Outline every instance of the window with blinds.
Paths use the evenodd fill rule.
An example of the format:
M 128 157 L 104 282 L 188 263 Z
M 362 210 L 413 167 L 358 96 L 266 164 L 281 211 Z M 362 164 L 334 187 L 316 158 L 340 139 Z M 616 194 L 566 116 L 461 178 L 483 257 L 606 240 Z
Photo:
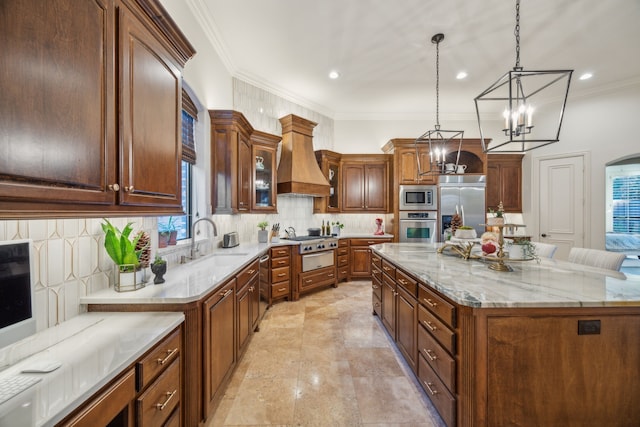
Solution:
M 619 233 L 627 233 L 640 234 L 640 174 L 636 175 L 620 176 L 612 178 L 613 212 L 613 231 Z

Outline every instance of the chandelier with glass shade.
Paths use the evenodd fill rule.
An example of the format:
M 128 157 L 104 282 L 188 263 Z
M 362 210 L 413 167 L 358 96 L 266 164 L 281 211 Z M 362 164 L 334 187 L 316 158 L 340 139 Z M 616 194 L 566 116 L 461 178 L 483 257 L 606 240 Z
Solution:
M 452 130 L 445 130 L 441 129 L 439 119 L 439 45 L 444 39 L 444 34 L 438 33 L 433 36 L 431 40 L 436 46 L 436 123 L 434 129 L 427 131 L 415 140 L 416 154 L 418 170 L 418 175 L 442 174 L 446 171 L 453 171 L 457 170 L 460 157 L 460 152 L 462 145 L 464 131 Z M 424 162 L 421 152 L 428 147 L 429 161 Z M 450 165 L 445 169 L 447 164 Z
M 520 0 L 516 0 L 516 23 L 514 32 L 516 41 L 516 60 L 514 68 L 506 73 L 474 99 L 483 151 L 524 152 L 547 145 L 558 142 L 572 74 L 573 70 L 524 70 L 520 63 Z M 505 136 L 505 138 L 495 137 L 489 139 L 484 136 L 490 132 Z M 534 112 L 537 118 L 534 122 Z

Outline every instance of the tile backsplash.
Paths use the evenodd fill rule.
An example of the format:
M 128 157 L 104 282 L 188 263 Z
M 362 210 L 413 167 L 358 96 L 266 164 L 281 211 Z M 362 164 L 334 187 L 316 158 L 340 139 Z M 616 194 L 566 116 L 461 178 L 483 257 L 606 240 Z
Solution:
M 30 239 L 34 242 L 35 262 L 35 302 L 37 330 L 43 330 L 71 318 L 84 310 L 79 303 L 79 297 L 113 286 L 114 265 L 104 249 L 104 234 L 101 227 L 102 218 L 71 218 L 73 219 L 0 220 L 0 240 Z M 266 220 L 271 225 L 280 222 L 283 237 L 285 227 L 293 226 L 301 236 L 310 227 L 319 227 L 323 221 L 339 221 L 345 224 L 344 233 L 373 233 L 375 218 L 382 216 L 387 226 L 392 216 L 376 214 L 313 214 L 313 199 L 309 197 L 278 196 L 278 214 L 212 215 L 218 230 L 218 237 L 213 238 L 211 228 L 202 223 L 198 226 L 200 233 L 195 236 L 202 252 L 206 253 L 218 247 L 224 233 L 238 231 L 241 243 L 257 242 L 258 222 Z M 109 218 L 114 225 L 121 229 L 129 222 L 133 222 L 134 232 L 145 230 L 151 236 L 152 256 L 158 251 L 168 262 L 169 268 L 178 263 L 181 255 L 187 254 L 190 248 L 189 241 L 180 242 L 175 246 L 158 250 L 157 221 L 155 217 Z

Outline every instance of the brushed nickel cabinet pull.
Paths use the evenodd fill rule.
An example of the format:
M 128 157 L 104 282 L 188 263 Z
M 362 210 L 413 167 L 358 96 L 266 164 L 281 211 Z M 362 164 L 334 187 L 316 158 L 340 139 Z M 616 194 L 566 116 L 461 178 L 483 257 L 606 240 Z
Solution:
M 431 361 L 435 361 L 437 358 L 437 356 L 433 355 L 433 354 L 432 350 L 423 349 L 423 350 Z
M 334 277 L 334 275 L 335 274 L 332 273 L 328 274 L 328 277 Z
M 436 331 L 437 329 L 437 327 L 432 324 L 433 323 L 427 321 L 423 321 L 423 322 L 427 327 L 429 329 L 432 331 Z
M 229 289 L 225 291 L 220 293 L 221 296 L 224 297 L 225 297 L 231 293 L 232 291 L 233 290 Z
M 375 243 L 375 241 L 369 241 L 366 243 L 370 245 Z
M 134 187 L 132 186 L 125 186 L 124 189 L 125 192 L 132 192 L 134 191 Z
M 278 292 L 282 292 L 286 290 L 286 288 L 282 288 L 278 289 Z
M 276 276 L 281 277 L 283 277 L 287 275 L 286 273 L 280 273 Z
M 252 269 L 248 271 L 247 274 L 251 275 L 252 274 L 256 272 L 256 270 Z
M 172 391 L 174 392 L 166 392 L 167 399 L 166 399 L 164 403 L 159 403 L 155 405 L 157 409 L 161 411 L 164 410 L 167 405 L 176 394 L 177 392 L 177 390 Z
M 306 282 L 304 283 L 310 283 L 314 281 L 312 279 L 308 279 L 304 281 Z
M 435 395 L 438 394 L 438 391 L 434 389 L 432 389 L 433 383 L 428 383 L 424 381 L 423 382 L 431 395 Z
M 423 299 L 428 305 L 432 307 L 436 307 L 437 305 L 437 303 L 432 301 L 432 300 L 427 298 L 423 298 Z
M 372 285 L 373 289 L 378 289 L 378 286 L 374 284 Z
M 278 264 L 286 264 L 286 261 L 279 261 Z
M 166 357 L 164 359 L 158 358 L 157 360 L 158 364 L 163 365 L 176 353 L 178 352 L 178 348 L 174 348 L 173 350 L 169 349 L 166 351 L 167 353 Z
M 402 279 L 398 279 L 398 282 L 403 285 L 406 285 L 407 283 L 406 281 Z

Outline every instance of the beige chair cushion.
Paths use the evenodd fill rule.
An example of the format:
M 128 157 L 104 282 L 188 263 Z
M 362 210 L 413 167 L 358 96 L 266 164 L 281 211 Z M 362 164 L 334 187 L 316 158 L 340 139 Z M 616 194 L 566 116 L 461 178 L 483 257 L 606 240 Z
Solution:
M 537 242 L 532 242 L 536 250 L 536 255 L 541 258 L 553 258 L 554 255 L 557 249 L 557 245 L 550 244 Z
M 570 250 L 568 261 L 571 262 L 594 267 L 612 270 L 619 271 L 622 264 L 626 256 L 625 254 L 594 249 L 580 248 L 575 248 L 575 247 Z

